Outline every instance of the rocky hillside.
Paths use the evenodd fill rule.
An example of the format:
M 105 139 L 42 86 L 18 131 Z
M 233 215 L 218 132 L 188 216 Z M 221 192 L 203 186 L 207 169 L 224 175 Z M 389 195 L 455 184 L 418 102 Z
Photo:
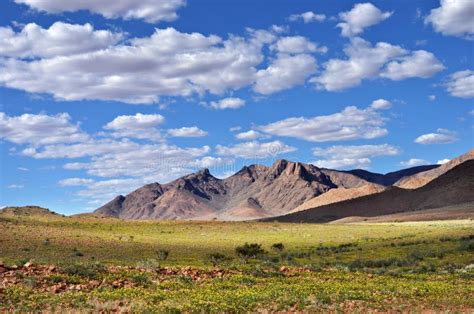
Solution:
M 319 168 L 312 165 L 282 160 L 278 160 L 270 167 L 258 165 L 246 166 L 229 178 L 219 179 L 211 175 L 207 169 L 185 176 L 167 184 L 152 183 L 144 186 L 125 196 L 118 196 L 113 200 L 96 210 L 96 214 L 127 219 L 212 219 L 241 220 L 273 216 L 287 213 L 308 200 L 336 188 L 349 188 L 360 187 L 369 183 L 365 180 L 351 174 Z
M 382 192 L 345 201 L 317 207 L 298 212 L 271 218 L 271 220 L 286 222 L 327 222 L 353 216 L 360 217 L 374 217 L 384 215 L 438 208 L 460 204 L 473 203 L 474 197 L 474 160 L 467 160 L 421 187 L 413 190 L 396 187 L 390 187 Z

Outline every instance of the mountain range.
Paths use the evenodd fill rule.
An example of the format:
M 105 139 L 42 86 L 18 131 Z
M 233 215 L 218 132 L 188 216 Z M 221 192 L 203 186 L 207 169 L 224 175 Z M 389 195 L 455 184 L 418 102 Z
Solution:
M 314 165 L 284 160 L 278 160 L 271 166 L 256 165 L 246 166 L 230 177 L 223 179 L 215 178 L 207 168 L 185 176 L 166 184 L 153 183 L 145 185 L 125 196 L 120 195 L 95 211 L 96 215 L 115 217 L 125 219 L 174 219 L 197 220 L 243 220 L 268 218 L 295 221 L 292 217 L 321 221 L 329 221 L 360 214 L 356 208 L 362 208 L 361 200 L 381 204 L 367 210 L 372 215 L 380 215 L 429 207 L 457 204 L 456 197 L 437 202 L 421 201 L 421 195 L 428 195 L 417 190 L 426 185 L 432 188 L 436 182 L 440 194 L 444 183 L 446 188 L 454 186 L 463 191 L 454 193 L 466 194 L 464 190 L 470 185 L 459 185 L 459 179 L 452 175 L 447 179 L 443 176 L 452 169 L 462 165 L 469 165 L 474 156 L 474 149 L 446 164 L 415 167 L 385 174 L 374 173 L 364 170 L 341 171 L 319 168 Z M 319 208 L 317 217 L 305 216 L 310 210 L 313 214 L 314 208 Z M 335 204 L 349 204 L 337 208 Z M 459 172 L 458 175 L 464 178 L 466 174 Z M 338 214 L 326 212 L 334 209 Z M 472 176 L 465 179 L 469 182 L 473 180 Z M 415 189 L 416 193 L 410 193 L 410 189 Z M 470 199 L 462 198 L 463 202 Z M 441 197 L 433 195 L 436 199 Z

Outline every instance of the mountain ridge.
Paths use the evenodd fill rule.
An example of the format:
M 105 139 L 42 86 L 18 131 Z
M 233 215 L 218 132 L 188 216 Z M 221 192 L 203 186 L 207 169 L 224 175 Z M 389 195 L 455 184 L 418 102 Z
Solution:
M 281 215 L 288 213 L 307 201 L 334 189 L 341 188 L 347 189 L 358 188 L 374 184 L 360 177 L 348 172 L 319 168 L 313 165 L 281 159 L 274 162 L 271 166 L 257 165 L 245 166 L 228 178 L 220 179 L 213 176 L 208 169 L 202 169 L 197 172 L 189 174 L 165 184 L 155 183 L 147 184 L 125 196 L 120 195 L 96 210 L 96 214 L 127 219 L 205 219 L 244 220 Z

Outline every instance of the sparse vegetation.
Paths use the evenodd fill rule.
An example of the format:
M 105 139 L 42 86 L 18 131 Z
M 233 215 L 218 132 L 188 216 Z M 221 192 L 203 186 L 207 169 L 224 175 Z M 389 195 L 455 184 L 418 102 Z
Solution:
M 266 254 L 265 250 L 263 249 L 261 244 L 253 243 L 245 243 L 245 244 L 241 246 L 237 246 L 235 249 L 236 254 L 240 257 L 245 260 L 247 260 L 251 258 L 256 258 L 262 255 Z
M 17 269 L 0 274 L 9 278 L 17 284 L 8 284 L 0 293 L 0 310 L 14 309 L 23 312 L 52 311 L 92 311 L 101 309 L 105 311 L 144 312 L 244 312 L 268 309 L 275 311 L 352 311 L 356 309 L 365 312 L 375 309 L 385 311 L 404 311 L 408 303 L 414 311 L 423 309 L 465 311 L 474 307 L 471 296 L 474 279 L 472 248 L 474 222 L 469 220 L 436 222 L 336 225 L 254 223 L 121 221 L 114 219 L 82 218 L 66 218 L 51 215 L 38 217 L 12 216 L 0 218 L 0 258 L 8 268 L 17 264 Z M 32 259 L 37 268 L 23 267 Z

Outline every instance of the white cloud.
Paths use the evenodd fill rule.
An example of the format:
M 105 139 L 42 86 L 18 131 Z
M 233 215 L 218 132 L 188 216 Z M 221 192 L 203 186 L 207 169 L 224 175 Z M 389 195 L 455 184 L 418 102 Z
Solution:
M 144 114 L 138 113 L 134 115 L 124 115 L 116 117 L 115 119 L 104 126 L 104 129 L 112 131 L 111 136 L 116 137 L 125 137 L 142 139 L 159 140 L 163 139 L 160 132 L 156 127 L 164 122 L 165 118 L 161 115 L 157 114 Z
M 240 126 L 236 126 L 234 127 L 230 127 L 229 130 L 230 132 L 234 132 L 239 131 L 243 128 Z
M 245 140 L 253 140 L 265 136 L 262 134 L 254 130 L 250 130 L 248 131 L 239 133 L 234 136 L 238 139 Z
M 193 127 L 185 127 L 173 129 L 169 129 L 168 132 L 169 135 L 175 137 L 203 137 L 208 135 L 207 131 L 202 130 L 195 126 L 191 126 Z
M 330 91 L 338 91 L 359 85 L 363 80 L 368 79 L 385 78 L 393 80 L 399 80 L 414 77 L 426 78 L 434 74 L 445 67 L 429 52 L 421 50 L 412 53 L 400 47 L 383 42 L 379 42 L 374 46 L 364 39 L 356 37 L 351 39 L 350 44 L 345 47 L 344 51 L 347 56 L 347 59 L 331 59 L 324 64 L 324 70 L 321 75 L 310 79 L 316 84 L 318 88 Z
M 113 33 L 109 31 L 101 30 L 94 30 L 91 24 L 77 25 L 79 24 L 69 24 L 61 22 L 55 22 L 47 30 L 34 23 L 30 23 L 24 26 L 20 33 L 15 33 L 10 27 L 0 27 L 0 56 L 25 58 L 26 57 L 45 57 L 64 56 L 100 50 L 115 44 L 123 38 L 122 34 Z
M 445 84 L 447 91 L 453 96 L 463 98 L 474 98 L 474 71 L 468 70 L 464 70 L 456 72 L 449 76 L 448 80 Z
M 435 101 L 436 99 L 436 95 L 429 95 L 428 97 L 430 101 Z
M 365 28 L 375 25 L 388 18 L 392 15 L 392 12 L 383 12 L 372 4 L 370 3 L 359 3 L 354 5 L 350 11 L 340 13 L 339 17 L 343 22 L 337 24 L 337 27 L 341 28 L 341 35 L 346 37 L 350 37 L 359 34 L 363 32 Z
M 24 188 L 24 185 L 18 184 L 10 184 L 12 185 L 8 185 L 7 188 L 10 189 L 20 189 Z
M 454 142 L 458 140 L 456 133 L 445 129 L 437 129 L 437 133 L 432 133 L 424 134 L 420 136 L 415 139 L 415 143 L 426 145 L 433 144 L 446 144 Z
M 383 99 L 377 99 L 372 102 L 370 107 L 377 110 L 378 109 L 383 110 L 391 108 L 392 104 L 390 101 Z
M 109 130 L 113 130 L 132 129 L 137 130 L 146 129 L 151 127 L 155 127 L 158 125 L 163 123 L 165 119 L 162 115 L 156 114 L 144 114 L 138 113 L 134 115 L 124 115 L 116 117 L 113 121 L 110 122 L 103 128 Z
M 384 42 L 380 42 L 373 46 L 368 42 L 360 38 L 352 38 L 350 44 L 343 50 L 348 57 L 347 59 L 331 59 L 324 64 L 324 70 L 322 74 L 311 81 L 317 82 L 318 87 L 323 88 L 329 91 L 336 91 L 359 85 L 363 79 L 367 79 L 376 78 L 385 64 L 392 59 L 406 54 L 406 50 L 398 46 L 395 46 Z
M 312 151 L 314 156 L 325 157 L 326 159 L 314 161 L 313 164 L 319 167 L 340 169 L 345 168 L 366 168 L 370 166 L 372 157 L 383 156 L 392 156 L 397 155 L 401 152 L 398 148 L 388 144 L 382 144 L 378 145 L 358 145 L 346 146 L 338 145 L 325 148 L 314 148 Z
M 257 77 L 256 82 L 253 88 L 256 92 L 266 95 L 288 89 L 298 85 L 304 84 L 307 78 L 316 71 L 316 60 L 311 55 L 307 54 L 287 55 L 289 54 L 279 54 L 270 64 L 266 69 L 260 70 L 257 73 Z
M 372 108 L 360 109 L 354 106 L 349 106 L 340 112 L 324 116 L 316 116 L 311 118 L 299 117 L 293 117 L 282 120 L 266 125 L 258 127 L 258 130 L 268 134 L 288 137 L 292 137 L 314 142 L 339 141 L 344 140 L 367 139 L 372 139 L 386 135 L 389 132 L 383 127 L 386 119 L 377 111 Z
M 210 103 L 210 107 L 216 109 L 236 109 L 245 106 L 245 100 L 241 99 L 242 98 L 228 97 L 230 98 L 225 98 L 220 100 L 216 102 L 214 101 Z
M 437 164 L 444 164 L 450 161 L 450 159 L 445 159 L 447 158 L 439 160 L 438 159 Z
M 457 36 L 472 39 L 474 34 L 474 2 L 470 0 L 441 0 L 440 2 L 441 6 L 432 10 L 425 20 L 425 23 L 431 23 L 433 27 L 436 31 L 445 35 Z
M 19 167 L 17 168 L 19 171 L 28 172 L 29 170 L 29 168 L 23 167 Z
M 174 21 L 178 17 L 176 13 L 178 9 L 186 4 L 186 0 L 103 0 L 99 1 L 93 0 L 67 1 L 47 0 L 15 0 L 16 3 L 25 4 L 34 9 L 50 13 L 73 12 L 85 10 L 102 15 L 107 18 L 122 18 L 127 20 L 132 19 L 142 19 L 148 22 L 153 23 L 160 21 Z
M 261 30 L 248 30 L 248 38 L 231 36 L 226 41 L 214 35 L 206 36 L 199 33 L 182 33 L 172 28 L 157 29 L 150 37 L 131 39 L 128 45 L 120 44 L 101 50 L 79 54 L 31 60 L 0 59 L 0 85 L 33 93 L 48 93 L 60 100 L 111 100 L 129 103 L 140 103 L 147 104 L 159 102 L 160 96 L 189 96 L 195 93 L 202 94 L 206 92 L 220 94 L 228 90 L 234 90 L 253 84 L 256 79 L 257 67 L 264 59 L 261 47 L 272 43 L 276 38 L 272 32 Z M 293 64 L 303 61 L 302 66 L 308 66 L 309 55 L 292 59 Z
M 61 113 L 56 115 L 36 114 L 23 114 L 19 116 L 9 116 L 0 111 L 0 138 L 18 144 L 24 144 L 39 145 L 63 143 L 67 143 L 82 142 L 88 140 L 89 136 L 85 133 L 81 131 L 79 124 L 72 124 L 70 115 L 66 113 Z
M 338 159 L 346 158 L 353 159 L 358 159 L 367 157 L 386 156 L 390 156 L 397 155 L 401 152 L 397 147 L 387 144 L 381 144 L 379 145 L 353 145 L 347 146 L 337 145 L 326 148 L 314 148 L 312 152 L 314 156 L 318 156 L 322 157 Z
M 414 167 L 423 165 L 427 165 L 431 163 L 427 161 L 422 159 L 413 158 L 409 159 L 410 160 L 400 162 L 400 166 L 401 165 L 405 167 Z
M 46 145 L 38 148 L 34 147 L 27 147 L 22 152 L 23 155 L 38 159 L 57 158 L 79 158 L 89 156 L 97 156 L 105 154 L 131 151 L 140 149 L 140 145 L 127 139 L 118 140 L 108 139 L 91 139 L 85 142 L 70 144 L 64 144 Z
M 317 44 L 310 41 L 302 36 L 287 36 L 281 38 L 274 44 L 271 47 L 272 50 L 275 50 L 281 53 L 295 54 L 302 53 L 314 53 L 312 52 L 326 53 L 328 49 L 325 46 L 319 48 Z
M 88 185 L 94 182 L 94 180 L 85 178 L 67 178 L 69 179 L 64 179 L 59 181 L 59 185 L 64 186 L 81 186 Z
M 344 158 L 340 159 L 318 160 L 310 163 L 314 165 L 321 168 L 336 169 L 342 169 L 363 168 L 367 168 L 371 165 L 371 160 L 369 158 L 351 159 L 347 158 Z
M 246 159 L 263 158 L 274 157 L 278 155 L 291 152 L 296 151 L 296 148 L 287 145 L 280 141 L 276 141 L 268 142 L 263 143 L 255 141 L 250 141 L 230 146 L 216 145 L 216 152 L 218 155 L 225 156 L 238 157 Z
M 323 14 L 317 14 L 311 11 L 309 11 L 299 14 L 294 14 L 289 16 L 289 21 L 294 22 L 300 20 L 301 20 L 305 23 L 318 22 L 323 22 L 326 18 L 327 17 Z
M 418 50 L 407 56 L 401 57 L 399 61 L 393 61 L 387 64 L 380 76 L 386 78 L 397 81 L 415 77 L 423 78 L 427 78 L 432 76 L 445 68 L 441 62 L 431 53 L 423 50 Z

